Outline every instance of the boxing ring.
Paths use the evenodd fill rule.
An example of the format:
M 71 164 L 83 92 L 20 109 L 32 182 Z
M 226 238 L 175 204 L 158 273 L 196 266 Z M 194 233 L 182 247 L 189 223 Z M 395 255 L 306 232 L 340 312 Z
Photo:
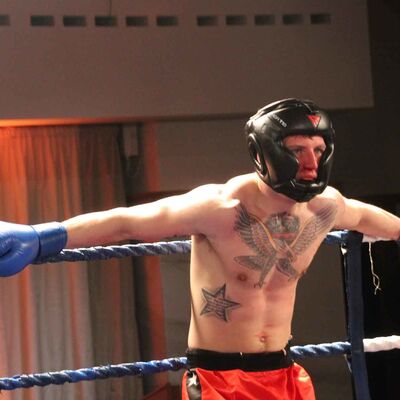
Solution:
M 365 352 L 387 351 L 400 348 L 400 336 L 380 337 L 366 340 L 363 336 L 364 323 L 363 318 L 363 305 L 361 271 L 361 246 L 364 240 L 370 242 L 375 240 L 370 238 L 364 238 L 362 234 L 356 232 L 336 231 L 328 234 L 324 241 L 325 244 L 341 246 L 344 262 L 345 287 L 347 302 L 347 326 L 348 341 L 301 346 L 291 346 L 291 352 L 294 359 L 300 359 L 308 357 L 315 357 L 345 355 L 347 359 L 352 376 L 355 399 L 366 400 L 370 399 L 367 370 L 365 358 Z M 0 378 L 0 390 L 12 390 L 37 386 L 57 385 L 76 382 L 136 375 L 143 375 L 186 368 L 188 363 L 185 357 L 179 357 L 162 360 L 119 364 L 53 372 L 17 375 L 18 376 Z M 36 260 L 34 264 L 65 261 L 74 262 L 79 261 L 102 260 L 135 256 L 154 256 L 189 253 L 191 249 L 191 240 L 128 245 L 86 248 L 70 250 L 63 250 L 58 256 Z

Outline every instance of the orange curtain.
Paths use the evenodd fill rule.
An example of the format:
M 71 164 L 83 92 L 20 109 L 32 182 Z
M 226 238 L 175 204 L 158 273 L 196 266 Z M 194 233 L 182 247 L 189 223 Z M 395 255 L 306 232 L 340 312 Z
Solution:
M 75 369 L 103 364 L 130 362 L 140 359 L 134 310 L 134 290 L 132 264 L 129 259 L 98 262 L 60 263 L 29 267 L 16 276 L 0 279 L 0 377 L 11 376 L 16 374 Z M 59 127 L 0 128 L 0 220 L 11 222 L 31 224 L 65 219 L 81 213 L 125 205 L 118 141 L 119 129 L 115 126 L 94 126 L 74 127 Z M 125 378 L 14 391 L 1 393 L 2 400 L 107 399 L 130 399 L 141 398 L 141 381 L 137 378 Z

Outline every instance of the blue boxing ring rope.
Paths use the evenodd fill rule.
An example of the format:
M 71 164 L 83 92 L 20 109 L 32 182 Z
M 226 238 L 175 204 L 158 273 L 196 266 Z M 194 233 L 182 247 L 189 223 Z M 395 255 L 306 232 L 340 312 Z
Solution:
M 348 334 L 349 342 L 338 342 L 327 344 L 300 346 L 292 346 L 291 351 L 293 358 L 298 359 L 308 357 L 314 357 L 340 355 L 347 355 L 350 368 L 352 373 L 354 393 L 357 399 L 370 400 L 366 365 L 364 352 L 366 345 L 370 347 L 365 351 L 376 351 L 387 350 L 400 347 L 400 337 L 379 338 L 373 339 L 363 339 L 363 306 L 361 282 L 361 244 L 364 236 L 356 232 L 336 231 L 328 234 L 323 243 L 328 244 L 339 244 L 342 248 L 342 252 L 344 256 L 344 269 L 347 303 Z M 178 370 L 187 367 L 187 361 L 185 357 L 145 362 L 129 363 L 71 370 L 23 375 L 11 377 L 0 378 L 0 390 L 13 390 L 19 388 L 29 388 L 35 386 L 45 386 L 54 384 L 75 383 L 80 381 L 102 379 L 132 375 L 143 375 L 172 370 Z M 85 248 L 70 250 L 65 249 L 54 257 L 37 260 L 34 264 L 40 264 L 49 262 L 102 260 L 132 256 L 148 256 L 190 253 L 191 249 L 191 240 L 165 242 L 114 246 Z
M 0 378 L 0 390 L 13 390 L 19 388 L 28 388 L 36 386 L 45 386 L 55 384 L 74 383 L 94 380 L 137 375 L 141 376 L 149 374 L 173 370 L 178 370 L 187 367 L 187 361 L 186 357 L 181 357 L 143 362 L 127 363 L 115 365 L 100 366 L 91 368 L 84 368 L 77 370 L 66 370 L 55 372 L 51 372 L 23 375 L 19 375 L 9 378 Z M 335 342 L 323 344 L 300 346 L 291 346 L 291 353 L 295 359 L 303 359 L 307 357 L 335 356 L 349 354 L 351 347 L 350 342 Z M 376 351 L 391 350 L 400 347 L 400 336 L 387 337 L 371 339 L 364 339 L 363 341 L 368 351 Z

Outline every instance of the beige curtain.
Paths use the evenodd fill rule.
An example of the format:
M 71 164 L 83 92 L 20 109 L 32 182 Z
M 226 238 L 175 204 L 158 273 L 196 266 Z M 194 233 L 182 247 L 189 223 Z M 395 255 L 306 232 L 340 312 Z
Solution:
M 131 259 L 100 262 L 59 263 L 29 267 L 14 277 L 0 279 L 0 377 L 18 374 L 75 369 L 97 365 L 135 361 L 140 359 L 138 348 L 134 307 L 133 275 Z M 96 126 L 70 127 L 0 128 L 0 220 L 11 222 L 31 224 L 56 220 L 60 221 L 77 214 L 124 205 L 125 200 L 118 144 L 118 126 Z M 1 393 L 2 400 L 111 399 L 139 399 L 141 395 L 141 382 L 139 378 L 126 378 L 11 391 Z

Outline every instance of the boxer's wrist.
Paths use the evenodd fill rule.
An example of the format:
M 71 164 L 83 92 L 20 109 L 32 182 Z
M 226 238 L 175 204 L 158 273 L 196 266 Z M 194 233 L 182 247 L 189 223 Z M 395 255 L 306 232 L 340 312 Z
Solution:
M 34 225 L 31 226 L 39 236 L 39 242 L 40 244 L 38 253 L 37 258 L 42 258 L 53 255 L 58 254 L 62 250 L 63 250 L 67 242 L 67 232 L 65 228 L 61 223 L 57 222 L 49 222 L 51 223 L 46 223 Z

